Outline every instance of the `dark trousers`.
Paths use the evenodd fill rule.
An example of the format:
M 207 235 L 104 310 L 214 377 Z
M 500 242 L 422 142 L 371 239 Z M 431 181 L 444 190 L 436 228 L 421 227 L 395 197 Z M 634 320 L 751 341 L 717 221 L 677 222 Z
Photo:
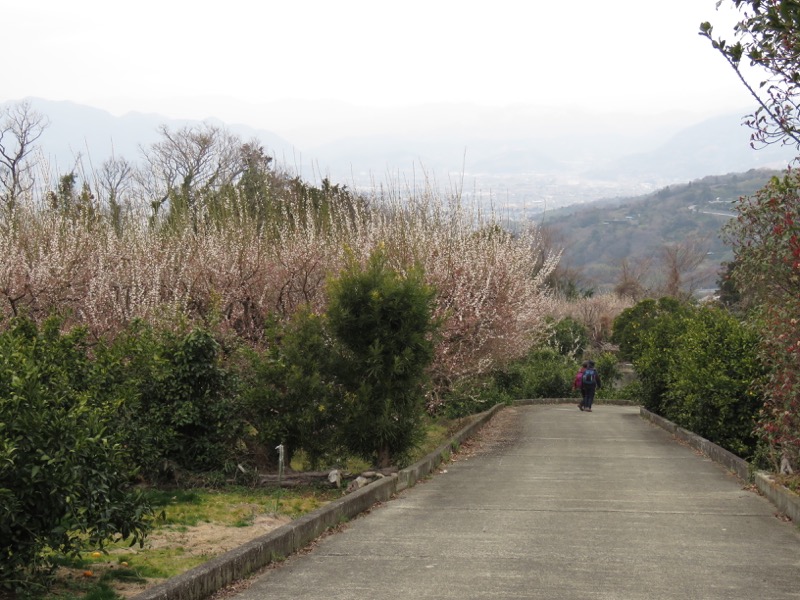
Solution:
M 596 385 L 582 385 L 583 401 L 583 406 L 586 408 L 591 408 L 593 403 L 594 398 L 596 389 Z

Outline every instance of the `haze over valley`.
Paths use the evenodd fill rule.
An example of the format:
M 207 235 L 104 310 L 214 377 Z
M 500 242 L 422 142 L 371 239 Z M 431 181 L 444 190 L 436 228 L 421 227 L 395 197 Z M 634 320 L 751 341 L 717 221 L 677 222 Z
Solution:
M 784 168 L 794 156 L 790 149 L 773 146 L 754 151 L 749 144 L 750 131 L 740 123 L 746 110 L 709 115 L 680 112 L 643 116 L 515 105 L 499 109 L 467 104 L 432 104 L 409 107 L 365 109 L 339 102 L 277 102 L 249 108 L 250 123 L 226 123 L 211 116 L 204 122 L 223 127 L 245 140 L 257 139 L 278 164 L 313 182 L 323 178 L 366 191 L 382 186 L 418 190 L 427 185 L 460 192 L 465 199 L 473 199 L 518 216 L 601 199 L 648 194 L 670 184 L 688 182 L 705 176 L 741 172 L 754 168 Z M 100 164 L 112 154 L 136 162 L 140 157 L 140 148 L 159 140 L 158 126 L 164 125 L 174 130 L 200 121 L 172 119 L 161 115 L 132 112 L 119 116 L 85 105 L 32 98 L 33 107 L 48 118 L 49 125 L 39 142 L 52 175 Z

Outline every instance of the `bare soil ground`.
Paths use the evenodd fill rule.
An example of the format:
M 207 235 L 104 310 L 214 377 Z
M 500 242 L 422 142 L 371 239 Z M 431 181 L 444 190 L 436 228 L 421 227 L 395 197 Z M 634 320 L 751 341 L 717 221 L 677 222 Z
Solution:
M 182 548 L 185 555 L 212 558 L 269 532 L 291 521 L 289 516 L 258 515 L 249 526 L 237 527 L 208 523 L 173 530 L 167 529 L 154 532 L 149 535 L 143 549 L 131 548 L 110 551 L 107 561 L 95 563 L 91 566 L 92 578 L 101 577 L 105 571 L 120 568 L 120 563 L 114 554 L 126 554 L 146 553 L 149 549 Z M 465 441 L 451 457 L 451 461 L 467 460 L 481 453 L 501 448 L 513 443 L 518 429 L 517 408 L 509 407 L 499 412 L 472 438 Z M 148 579 L 145 583 L 113 580 L 110 585 L 118 593 L 127 599 L 164 580 L 158 579 Z M 84 569 L 60 569 L 58 576 L 62 581 L 85 578 Z M 249 579 L 235 584 L 215 595 L 213 600 L 220 600 L 247 586 Z M 312 549 L 315 543 L 311 543 L 306 551 Z M 447 469 L 445 463 L 439 469 Z M 264 568 L 276 568 L 272 565 Z
M 289 516 L 279 516 L 262 515 L 255 517 L 251 525 L 242 527 L 227 526 L 211 523 L 204 523 L 181 530 L 164 530 L 150 535 L 141 552 L 146 552 L 150 548 L 183 548 L 185 555 L 191 556 L 213 558 L 267 533 L 291 521 Z M 145 584 L 119 582 L 113 586 L 123 597 L 132 597 L 162 580 L 152 580 Z M 126 549 L 125 553 L 130 553 L 130 549 Z
M 213 556 L 221 554 L 257 537 L 265 534 L 291 521 L 289 516 L 279 516 L 261 515 L 256 517 L 251 525 L 239 527 L 221 525 L 210 523 L 205 523 L 179 530 L 165 530 L 150 535 L 142 551 L 146 552 L 148 548 L 158 549 L 168 547 L 172 548 L 181 547 L 185 549 L 185 553 L 191 556 Z
M 57 574 L 57 580 L 64 582 L 89 578 L 100 578 L 107 571 L 126 567 L 114 556 L 121 554 L 127 555 L 143 553 L 153 550 L 168 548 L 175 549 L 181 548 L 185 557 L 204 557 L 208 560 L 269 532 L 291 521 L 291 517 L 285 516 L 258 515 L 254 518 L 252 524 L 242 527 L 229 526 L 211 523 L 201 523 L 196 526 L 155 531 L 148 536 L 144 548 L 129 548 L 109 550 L 108 561 L 96 562 L 86 569 L 60 568 Z M 144 582 L 113 580 L 109 584 L 117 593 L 126 598 L 134 596 L 164 580 L 160 579 L 148 579 Z

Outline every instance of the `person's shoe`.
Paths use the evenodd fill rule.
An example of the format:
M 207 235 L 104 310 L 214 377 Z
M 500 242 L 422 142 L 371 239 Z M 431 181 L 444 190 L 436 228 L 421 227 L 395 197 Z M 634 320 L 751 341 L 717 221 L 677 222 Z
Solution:
M 586 409 L 581 409 L 589 412 L 592 412 L 592 409 L 590 408 L 584 408 Z
M 584 411 L 584 408 L 582 404 L 578 404 L 577 407 L 578 405 L 579 410 Z

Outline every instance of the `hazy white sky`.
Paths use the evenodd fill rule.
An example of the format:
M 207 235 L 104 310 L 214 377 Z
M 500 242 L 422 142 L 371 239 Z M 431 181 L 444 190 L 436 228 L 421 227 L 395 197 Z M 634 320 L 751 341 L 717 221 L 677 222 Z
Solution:
M 119 114 L 132 110 L 153 111 L 176 117 L 226 116 L 228 98 L 256 104 L 282 99 L 336 99 L 359 105 L 391 106 L 437 102 L 469 102 L 494 106 L 515 103 L 582 106 L 638 111 L 738 109 L 753 104 L 724 61 L 697 32 L 700 21 L 731 25 L 732 10 L 716 11 L 716 0 L 571 0 L 567 3 L 538 0 L 405 0 L 393 3 L 379 0 L 227 0 L 212 2 L 173 0 L 140 0 L 133 2 L 106 0 L 0 0 L 5 58 L 0 83 L 0 101 L 32 96 L 91 104 Z

